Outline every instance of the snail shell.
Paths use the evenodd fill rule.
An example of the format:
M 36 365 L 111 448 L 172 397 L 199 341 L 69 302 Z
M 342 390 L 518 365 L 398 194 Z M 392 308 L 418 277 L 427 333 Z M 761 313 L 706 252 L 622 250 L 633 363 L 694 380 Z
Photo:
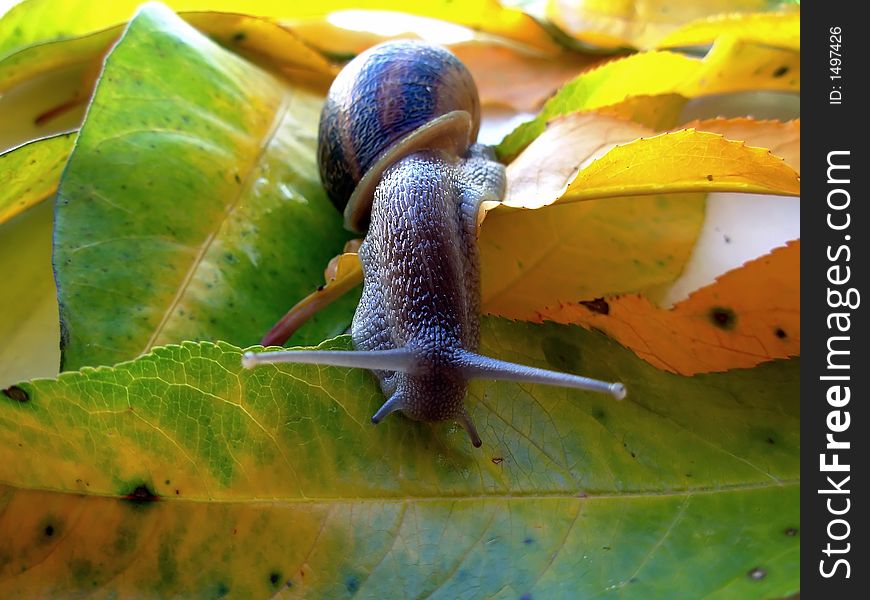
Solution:
M 318 140 L 318 163 L 322 181 L 331 200 L 345 214 L 345 226 L 354 231 L 364 232 L 368 221 L 373 193 L 385 169 L 401 157 L 421 148 L 442 148 L 458 156 L 463 155 L 478 133 L 480 121 L 479 96 L 471 74 L 458 59 L 444 48 L 418 41 L 405 40 L 380 44 L 359 55 L 340 72 L 331 87 L 321 115 Z

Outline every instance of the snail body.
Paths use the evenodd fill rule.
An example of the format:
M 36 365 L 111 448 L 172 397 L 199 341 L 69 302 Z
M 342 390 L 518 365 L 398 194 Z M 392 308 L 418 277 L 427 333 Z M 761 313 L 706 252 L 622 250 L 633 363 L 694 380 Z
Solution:
M 476 377 L 550 384 L 606 392 L 618 398 L 625 396 L 624 386 L 506 362 L 479 355 L 479 265 L 476 236 L 480 202 L 503 198 L 506 172 L 488 147 L 474 143 L 479 127 L 479 101 L 473 80 L 461 62 L 445 49 L 420 42 L 404 41 L 381 44 L 356 57 L 335 79 L 322 112 L 318 144 L 318 159 L 323 183 L 334 204 L 344 211 L 346 228 L 368 232 L 359 250 L 364 276 L 362 296 L 350 327 L 355 351 L 302 351 L 245 353 L 244 366 L 275 362 L 302 362 L 372 369 L 387 399 L 371 419 L 375 424 L 396 410 L 418 421 L 456 420 L 462 424 L 476 447 L 482 442 L 464 406 L 468 381 Z

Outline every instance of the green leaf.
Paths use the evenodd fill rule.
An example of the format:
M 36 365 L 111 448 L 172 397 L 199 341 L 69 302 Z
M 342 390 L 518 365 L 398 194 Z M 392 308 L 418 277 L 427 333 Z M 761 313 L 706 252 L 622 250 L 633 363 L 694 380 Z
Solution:
M 0 179 L 4 184 L 0 191 L 0 224 L 47 198 L 55 192 L 62 172 L 73 146 L 77 133 L 71 132 L 44 139 L 37 140 L 16 148 L 0 155 Z
M 0 482 L 0 536 L 12 543 L 3 561 L 0 595 L 96 592 L 101 596 L 153 595 L 261 597 L 287 584 L 311 597 L 499 596 L 564 597 L 779 597 L 798 589 L 799 457 L 798 360 L 772 362 L 752 369 L 689 378 L 661 372 L 599 334 L 568 326 L 521 324 L 488 318 L 483 324 L 483 352 L 500 358 L 627 382 L 630 396 L 622 403 L 585 392 L 502 382 L 474 382 L 467 405 L 483 437 L 483 449 L 473 449 L 459 425 L 415 423 L 396 414 L 375 428 L 368 420 L 383 398 L 367 372 L 308 365 L 281 365 L 242 371 L 239 349 L 228 344 L 192 343 L 158 348 L 135 361 L 18 385 L 11 397 L 0 396 Z M 328 348 L 348 348 L 349 337 L 325 344 Z M 760 580 L 748 575 L 757 568 L 765 573 Z
M 109 56 L 58 192 L 54 258 L 64 330 L 64 368 L 73 369 L 86 365 L 111 364 L 133 358 L 157 345 L 185 340 L 229 340 L 242 344 L 255 343 L 292 304 L 322 283 L 321 270 L 349 236 L 342 230 L 340 216 L 324 195 L 315 162 L 316 129 L 322 98 L 300 87 L 288 86 L 210 41 L 162 6 L 150 4 L 135 17 Z M 312 322 L 295 342 L 310 343 L 341 332 L 350 320 L 351 298 Z
M 44 202 L 0 225 L 0 281 L 4 282 L 0 298 L 0 389 L 22 380 L 37 377 L 54 377 L 58 374 L 60 361 L 59 345 L 58 308 L 51 264 L 51 240 L 53 207 L 50 202 Z

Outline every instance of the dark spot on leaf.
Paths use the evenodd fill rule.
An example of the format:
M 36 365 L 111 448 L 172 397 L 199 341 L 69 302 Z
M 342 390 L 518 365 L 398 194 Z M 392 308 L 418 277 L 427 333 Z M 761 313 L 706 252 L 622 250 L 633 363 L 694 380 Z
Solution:
M 27 392 L 22 388 L 18 386 L 13 385 L 3 390 L 3 394 L 7 397 L 15 401 L 22 403 L 29 402 L 30 398 Z
M 147 505 L 160 499 L 146 484 L 140 484 L 127 494 L 122 496 L 123 499 L 134 505 Z
M 165 480 L 165 485 L 170 485 L 171 481 L 168 479 Z
M 241 184 L 241 178 L 237 172 L 235 175 L 234 173 L 234 178 L 237 184 Z
M 771 445 L 773 445 L 776 443 L 774 439 L 771 437 L 767 437 L 766 442 Z
M 638 578 L 637 577 L 634 577 L 630 578 L 628 583 L 632 584 L 637 582 L 638 580 Z
M 611 547 L 607 546 L 603 546 L 602 549 L 606 551 L 612 550 L 611 549 Z
M 767 573 L 766 570 L 760 567 L 756 567 L 747 572 L 747 576 L 751 579 L 757 581 L 764 579 Z
M 88 559 L 72 559 L 69 565 L 73 578 L 77 583 L 81 584 L 92 577 L 94 570 L 93 564 Z
M 787 74 L 790 70 L 788 66 L 781 66 L 775 70 L 772 74 L 774 78 L 778 78 L 782 77 Z
M 731 309 L 722 307 L 713 307 L 710 312 L 710 318 L 713 324 L 721 329 L 730 330 L 734 328 L 736 321 L 736 315 Z
M 580 347 L 561 338 L 555 337 L 546 337 L 542 343 L 542 350 L 547 361 L 558 370 L 569 372 L 583 372 L 582 365 L 583 352 Z
M 55 534 L 55 529 L 53 525 L 50 524 L 45 526 L 44 531 L 44 535 L 47 537 L 51 537 Z
M 707 181 L 713 181 L 714 178 L 712 174 L 708 174 L 706 177 Z
M 693 475 L 690 473 L 685 473 L 685 477 L 690 478 L 692 478 Z
M 505 458 L 501 457 L 492 457 L 491 460 L 493 464 L 498 465 L 502 464 Z
M 593 412 L 593 417 L 598 421 L 602 423 L 606 421 L 607 417 L 606 413 L 603 409 L 599 408 Z
M 354 594 L 359 590 L 359 578 L 355 576 L 351 576 L 346 579 L 345 585 L 347 590 L 352 594 Z
M 226 583 L 222 582 L 218 582 L 216 590 L 216 598 L 222 598 L 226 596 L 229 592 L 229 588 Z
M 238 43 L 242 42 L 246 39 L 247 35 L 244 31 L 239 31 L 234 34 L 232 38 L 233 42 Z
M 784 339 L 788 337 L 786 331 L 781 328 L 776 328 L 774 334 L 775 332 L 776 337 L 780 339 Z
M 726 244 L 730 244 L 731 243 L 731 239 L 730 236 L 724 235 L 723 234 L 723 238 Z
M 325 285 L 323 283 L 316 288 L 316 291 L 320 292 L 324 290 L 325 289 Z
M 788 527 L 784 532 L 785 536 L 793 537 L 797 535 L 798 531 L 798 529 L 794 527 Z
M 276 571 L 273 571 L 269 576 L 269 580 L 271 585 L 276 587 L 279 583 L 281 579 L 281 573 Z
M 175 492 L 176 495 L 180 495 L 180 490 L 178 489 L 176 489 Z
M 584 306 L 591 311 L 597 313 L 606 315 L 609 314 L 609 305 L 607 301 L 603 298 L 597 298 L 590 301 L 580 301 L 580 304 Z

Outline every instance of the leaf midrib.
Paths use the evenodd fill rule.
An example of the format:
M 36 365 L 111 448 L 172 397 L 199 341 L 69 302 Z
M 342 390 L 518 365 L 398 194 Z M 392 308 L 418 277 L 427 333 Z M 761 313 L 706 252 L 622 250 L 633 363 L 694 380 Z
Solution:
M 313 496 L 301 498 L 259 498 L 237 499 L 220 498 L 212 499 L 161 496 L 155 503 L 165 502 L 193 504 L 250 505 L 301 505 L 403 502 L 428 503 L 464 501 L 469 502 L 480 502 L 497 500 L 506 501 L 569 500 L 587 501 L 605 500 L 627 500 L 661 498 L 686 497 L 723 493 L 745 492 L 778 488 L 783 489 L 800 485 L 800 479 L 782 479 L 778 482 L 751 483 L 655 491 L 592 493 L 573 491 L 545 493 L 501 493 L 462 495 L 388 496 Z M 45 488 L 24 488 L 0 481 L 0 487 L 5 486 L 14 490 L 29 492 L 45 492 L 69 495 L 123 500 L 123 498 L 115 495 L 88 493 L 70 490 L 56 490 Z

